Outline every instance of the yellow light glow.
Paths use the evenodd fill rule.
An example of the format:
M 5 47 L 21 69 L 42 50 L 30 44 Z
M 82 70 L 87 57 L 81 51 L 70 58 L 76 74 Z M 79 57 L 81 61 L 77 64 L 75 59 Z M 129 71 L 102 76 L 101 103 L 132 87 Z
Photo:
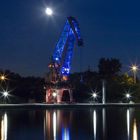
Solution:
M 138 70 L 138 66 L 136 65 L 132 65 L 131 67 L 132 71 L 137 71 Z
M 1 75 L 0 79 L 3 80 L 5 80 L 7 78 L 3 75 Z

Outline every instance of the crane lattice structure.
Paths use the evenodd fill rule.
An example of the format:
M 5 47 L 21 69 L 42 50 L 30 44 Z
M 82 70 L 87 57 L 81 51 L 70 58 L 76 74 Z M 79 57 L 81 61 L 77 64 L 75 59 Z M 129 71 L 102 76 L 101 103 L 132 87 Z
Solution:
M 77 21 L 74 17 L 67 17 L 67 19 L 66 21 L 62 32 L 54 50 L 54 52 L 51 59 L 51 62 L 48 67 L 50 68 L 50 82 L 55 84 L 56 83 L 63 81 L 67 81 L 68 79 L 69 73 L 70 75 L 71 66 L 73 51 L 75 45 L 75 41 L 78 46 L 82 46 L 83 44 L 83 39 L 82 41 L 79 25 Z M 48 94 L 47 92 L 46 96 Z M 50 88 L 49 89 L 50 91 Z
M 55 82 L 62 80 L 67 80 L 68 75 L 69 76 L 71 68 L 72 57 L 73 53 L 73 49 L 75 44 L 75 39 L 77 42 L 78 46 L 82 46 L 83 44 L 83 40 L 81 38 L 80 30 L 79 25 L 77 21 L 74 17 L 68 17 L 64 26 L 64 28 L 59 39 L 54 51 L 52 58 L 52 61 L 49 66 L 53 72 L 51 80 Z

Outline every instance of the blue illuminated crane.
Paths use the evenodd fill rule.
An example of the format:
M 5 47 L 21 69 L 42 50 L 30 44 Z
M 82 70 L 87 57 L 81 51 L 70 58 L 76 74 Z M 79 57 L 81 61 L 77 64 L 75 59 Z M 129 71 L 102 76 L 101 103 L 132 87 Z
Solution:
M 70 73 L 71 65 L 73 50 L 75 43 L 76 40 L 78 46 L 82 46 L 83 44 L 83 40 L 81 38 L 80 30 L 79 25 L 77 21 L 74 17 L 67 17 L 67 19 L 64 26 L 63 30 L 56 46 L 54 52 L 52 56 L 52 61 L 49 65 L 49 67 L 51 70 L 52 75 L 51 77 L 51 81 L 56 82 L 66 80 Z

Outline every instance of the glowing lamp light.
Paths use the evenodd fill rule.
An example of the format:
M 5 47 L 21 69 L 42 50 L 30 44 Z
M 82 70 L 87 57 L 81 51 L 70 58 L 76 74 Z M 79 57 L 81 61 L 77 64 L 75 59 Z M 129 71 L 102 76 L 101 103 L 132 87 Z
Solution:
M 52 9 L 48 7 L 47 7 L 45 11 L 47 15 L 51 16 L 53 13 Z
M 68 78 L 67 76 L 63 76 L 62 80 L 63 79 L 65 82 L 66 80 L 67 82 Z
M 129 93 L 127 93 L 126 96 L 126 98 L 130 98 L 131 97 Z
M 54 59 L 57 61 L 60 59 L 56 58 Z
M 8 96 L 8 92 L 6 91 L 3 92 L 4 97 L 7 97 Z
M 93 98 L 96 98 L 98 96 L 96 95 L 98 94 L 94 93 L 92 94 Z
M 56 91 L 55 93 L 54 91 L 52 95 L 54 96 L 52 97 L 54 97 L 58 96 L 57 95 Z
M 137 71 L 138 67 L 139 66 L 133 65 L 131 66 L 133 67 L 131 67 L 133 71 Z
M 90 92 L 91 98 L 93 102 L 94 103 L 98 102 L 98 96 L 99 92 L 98 92 L 95 90 L 94 92 L 93 90 L 91 94 Z
M 1 80 L 5 80 L 6 78 L 3 74 L 0 78 Z

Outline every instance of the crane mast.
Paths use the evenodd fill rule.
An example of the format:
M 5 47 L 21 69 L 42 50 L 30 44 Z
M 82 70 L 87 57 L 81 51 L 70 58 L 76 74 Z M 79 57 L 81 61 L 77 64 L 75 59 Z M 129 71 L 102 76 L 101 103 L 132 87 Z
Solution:
M 74 17 L 67 17 L 67 19 L 64 26 L 63 30 L 58 41 L 54 50 L 54 52 L 51 58 L 51 62 L 48 66 L 50 70 L 50 72 L 49 81 L 54 84 L 55 84 L 62 81 L 67 81 L 68 79 L 69 73 L 70 75 L 71 66 L 73 51 L 75 44 L 75 42 L 78 46 L 82 46 L 83 44 L 83 39 L 82 41 L 79 25 L 77 21 Z M 50 91 L 50 88 L 51 87 L 47 88 L 47 93 L 48 91 L 49 88 Z M 46 92 L 46 94 L 48 98 L 48 93 L 47 94 Z

